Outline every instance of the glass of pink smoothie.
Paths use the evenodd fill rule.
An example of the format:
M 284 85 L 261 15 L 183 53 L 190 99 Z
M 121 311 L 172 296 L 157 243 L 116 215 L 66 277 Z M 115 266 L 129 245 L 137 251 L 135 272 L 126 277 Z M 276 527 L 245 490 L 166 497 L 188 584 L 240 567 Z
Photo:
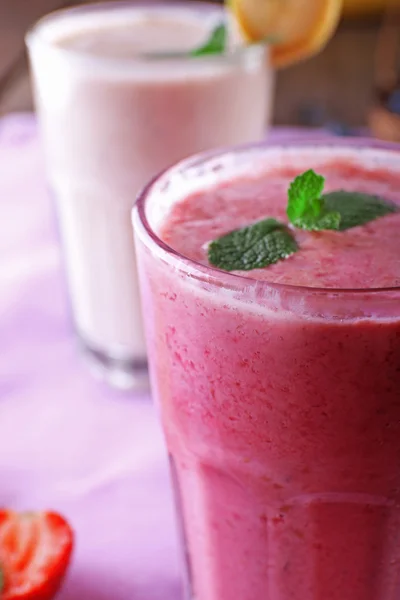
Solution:
M 44 145 L 49 183 L 55 199 L 65 259 L 74 323 L 81 345 L 93 366 L 110 382 L 121 387 L 140 387 L 147 382 L 147 365 L 130 214 L 136 195 L 149 179 L 161 170 L 194 153 L 225 145 L 249 142 L 262 137 L 269 118 L 272 89 L 272 75 L 265 45 L 246 47 L 229 28 L 227 14 L 221 6 L 199 2 L 144 2 L 116 2 L 77 7 L 57 12 L 42 19 L 28 36 L 28 43 L 36 101 Z M 223 54 L 193 58 L 189 52 L 205 43 L 215 27 L 226 22 L 228 29 L 228 51 Z
M 400 205 L 400 151 L 389 147 L 359 147 L 350 141 L 344 145 L 319 142 L 278 147 L 260 145 L 192 158 L 165 172 L 145 189 L 133 213 L 152 382 L 168 446 L 187 565 L 188 597 L 200 600 L 395 600 L 400 597 L 400 213 L 395 213 L 347 231 L 295 232 L 301 250 L 273 266 L 246 272 L 224 272 L 208 265 L 207 244 L 218 236 L 267 216 L 286 220 L 287 187 L 295 175 L 310 168 L 326 176 L 326 191 L 342 188 L 377 194 Z

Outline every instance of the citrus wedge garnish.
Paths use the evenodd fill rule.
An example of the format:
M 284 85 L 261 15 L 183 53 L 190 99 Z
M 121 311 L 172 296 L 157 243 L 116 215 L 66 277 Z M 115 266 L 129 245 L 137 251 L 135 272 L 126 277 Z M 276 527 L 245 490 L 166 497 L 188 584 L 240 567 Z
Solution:
M 265 40 L 271 43 L 271 62 L 274 67 L 280 68 L 307 58 L 319 52 L 332 36 L 339 21 L 342 9 L 342 0 L 229 0 L 229 6 L 232 11 L 241 32 L 246 41 L 253 43 Z

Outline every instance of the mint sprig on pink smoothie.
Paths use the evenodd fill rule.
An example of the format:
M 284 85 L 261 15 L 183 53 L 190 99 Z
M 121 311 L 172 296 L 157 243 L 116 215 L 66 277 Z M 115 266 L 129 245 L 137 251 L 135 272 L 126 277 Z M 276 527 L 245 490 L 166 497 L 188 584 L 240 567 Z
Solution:
M 322 195 L 326 179 L 312 170 L 308 170 L 294 179 L 289 187 L 288 194 L 287 216 L 291 224 L 298 228 L 311 231 L 332 230 L 337 230 L 341 231 L 365 224 L 380 217 L 398 211 L 398 207 L 377 196 L 358 192 L 340 190 Z
M 322 196 L 325 181 L 324 177 L 316 173 L 312 170 L 308 170 L 294 179 L 289 187 L 288 196 L 287 215 L 290 222 L 296 227 L 312 231 L 336 229 L 339 229 L 341 215 L 336 211 L 328 209 Z
M 377 196 L 359 192 L 340 190 L 323 194 L 325 178 L 312 170 L 308 170 L 294 179 L 289 186 L 287 212 L 289 223 L 295 228 L 311 231 L 333 230 L 344 231 L 367 223 L 376 219 L 398 211 L 399 207 Z M 210 243 L 208 250 L 208 259 L 210 264 L 226 271 L 242 270 L 246 271 L 259 268 L 264 268 L 288 257 L 300 249 L 293 234 L 286 224 L 272 218 L 266 218 L 257 222 L 226 234 Z

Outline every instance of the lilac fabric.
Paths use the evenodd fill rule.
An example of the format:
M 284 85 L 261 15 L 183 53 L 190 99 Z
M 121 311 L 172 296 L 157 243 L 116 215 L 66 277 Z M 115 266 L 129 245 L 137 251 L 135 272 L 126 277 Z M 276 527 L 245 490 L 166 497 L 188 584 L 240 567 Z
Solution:
M 161 434 L 149 396 L 114 392 L 92 378 L 78 354 L 69 323 L 62 277 L 60 273 L 60 252 L 52 224 L 52 215 L 34 119 L 28 115 L 19 115 L 0 120 L 0 334 L 3 348 L 0 361 L 0 505 L 19 509 L 53 509 L 62 512 L 70 521 L 76 533 L 76 546 L 72 566 L 58 600 L 179 600 L 181 596 L 179 572 L 180 564 L 165 451 Z
M 182 596 L 179 573 L 180 563 L 165 451 L 162 437 L 149 396 L 115 392 L 93 379 L 78 354 L 69 323 L 63 278 L 60 272 L 60 252 L 53 226 L 51 204 L 47 191 L 35 120 L 31 115 L 14 115 L 0 121 L 0 332 L 3 349 L 0 361 L 0 499 L 2 506 L 20 509 L 53 509 L 62 512 L 70 521 L 76 533 L 76 547 L 71 570 L 58 600 L 179 600 Z M 293 136 L 293 130 L 281 130 L 270 138 Z

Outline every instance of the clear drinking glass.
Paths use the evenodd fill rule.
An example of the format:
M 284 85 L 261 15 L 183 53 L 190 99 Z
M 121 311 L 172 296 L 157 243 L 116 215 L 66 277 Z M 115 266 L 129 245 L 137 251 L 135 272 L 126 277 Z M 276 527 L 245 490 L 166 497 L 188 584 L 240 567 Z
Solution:
M 223 145 L 246 142 L 261 138 L 269 118 L 272 80 L 265 46 L 241 47 L 224 55 L 199 58 L 173 56 L 175 52 L 185 52 L 205 41 L 213 28 L 226 18 L 222 7 L 205 3 L 158 3 L 111 2 L 59 11 L 42 19 L 27 36 L 37 108 L 45 148 L 48 180 L 55 199 L 64 252 L 74 323 L 81 345 L 93 363 L 111 383 L 122 386 L 142 385 L 147 379 L 147 359 L 142 324 L 130 214 L 136 195 L 145 183 L 159 171 L 191 154 Z
M 257 146 L 192 158 L 165 172 L 144 190 L 133 215 L 152 382 L 168 446 L 187 563 L 188 597 L 198 600 L 396 600 L 400 597 L 400 288 L 347 290 L 309 288 L 269 283 L 220 271 L 189 260 L 166 245 L 157 235 L 172 205 L 195 192 L 240 175 L 251 175 L 268 166 L 290 165 L 300 170 L 338 158 L 356 165 L 400 171 L 400 152 L 389 149 L 331 145 L 322 142 L 281 147 Z

